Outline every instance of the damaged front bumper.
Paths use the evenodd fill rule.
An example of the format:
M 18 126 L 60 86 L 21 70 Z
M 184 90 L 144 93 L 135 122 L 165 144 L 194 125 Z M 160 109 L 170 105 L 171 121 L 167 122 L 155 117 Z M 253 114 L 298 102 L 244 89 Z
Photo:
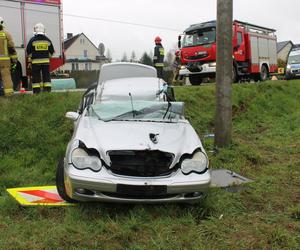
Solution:
M 73 199 L 80 201 L 97 201 L 106 202 L 129 203 L 161 203 L 184 202 L 193 202 L 198 201 L 209 188 L 211 179 L 210 171 L 207 171 L 203 174 L 199 174 L 193 173 L 189 175 L 184 175 L 180 169 L 167 176 L 159 177 L 136 177 L 115 175 L 109 170 L 103 167 L 100 172 L 96 173 L 89 170 L 79 170 L 73 167 L 73 165 L 65 162 L 65 183 L 67 194 Z

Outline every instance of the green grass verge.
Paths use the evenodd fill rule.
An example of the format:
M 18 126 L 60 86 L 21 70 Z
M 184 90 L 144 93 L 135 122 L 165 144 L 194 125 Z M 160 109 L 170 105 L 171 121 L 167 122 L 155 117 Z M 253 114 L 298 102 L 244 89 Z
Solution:
M 300 249 L 300 81 L 259 83 L 251 84 L 233 85 L 233 112 L 233 144 L 215 156 L 211 156 L 211 167 L 216 168 L 229 168 L 255 180 L 249 188 L 239 193 L 229 193 L 223 190 L 213 189 L 202 203 L 193 205 L 144 205 L 83 204 L 76 207 L 50 208 L 44 207 L 22 208 L 5 192 L 6 188 L 39 185 L 55 184 L 55 171 L 58 158 L 64 154 L 65 148 L 71 134 L 72 122 L 65 119 L 64 115 L 66 111 L 76 110 L 80 99 L 80 93 L 43 94 L 38 96 L 15 96 L 11 98 L 0 98 L 0 136 L 0 249 Z M 182 87 L 176 88 L 177 99 L 186 102 L 186 114 L 200 136 L 213 131 L 214 123 L 214 84 L 202 87 Z M 207 141 L 205 147 L 210 148 L 212 143 Z

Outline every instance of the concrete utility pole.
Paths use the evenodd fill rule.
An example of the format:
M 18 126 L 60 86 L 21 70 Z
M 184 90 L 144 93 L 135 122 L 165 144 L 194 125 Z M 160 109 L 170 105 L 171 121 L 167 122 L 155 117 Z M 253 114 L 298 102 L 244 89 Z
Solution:
M 228 146 L 231 142 L 232 122 L 232 106 L 231 102 L 232 90 L 231 83 L 232 85 L 232 72 L 233 68 L 232 50 L 233 52 L 232 43 L 232 38 L 233 30 L 232 32 L 233 22 L 233 0 L 217 0 L 217 61 L 216 84 L 216 106 L 215 129 L 215 147 L 220 148 Z

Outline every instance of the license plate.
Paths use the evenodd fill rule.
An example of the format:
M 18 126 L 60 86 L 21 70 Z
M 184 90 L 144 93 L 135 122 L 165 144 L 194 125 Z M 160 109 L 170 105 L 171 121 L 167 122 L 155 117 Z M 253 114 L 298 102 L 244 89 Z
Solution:
M 165 186 L 142 186 L 128 185 L 118 184 L 117 187 L 117 194 L 124 195 L 137 196 L 141 197 L 154 196 L 159 196 L 166 195 L 167 193 L 167 187 Z

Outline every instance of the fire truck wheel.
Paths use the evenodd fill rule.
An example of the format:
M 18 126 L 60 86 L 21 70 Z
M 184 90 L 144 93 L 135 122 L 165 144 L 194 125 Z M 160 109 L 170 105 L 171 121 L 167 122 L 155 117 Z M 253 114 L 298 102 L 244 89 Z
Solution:
M 267 68 L 266 65 L 262 65 L 260 75 L 260 81 L 263 82 L 267 80 L 268 79 L 268 75 L 269 73 Z
M 237 70 L 235 66 L 233 66 L 232 77 L 232 81 L 233 83 L 237 83 L 238 81 L 238 79 Z
M 201 76 L 197 75 L 189 75 L 189 80 L 191 84 L 191 85 L 196 86 L 201 85 L 203 78 L 202 80 Z
M 76 203 L 77 201 L 72 199 L 67 195 L 64 180 L 64 162 L 63 158 L 61 158 L 57 166 L 56 177 L 56 182 L 57 190 L 62 199 L 70 203 Z

